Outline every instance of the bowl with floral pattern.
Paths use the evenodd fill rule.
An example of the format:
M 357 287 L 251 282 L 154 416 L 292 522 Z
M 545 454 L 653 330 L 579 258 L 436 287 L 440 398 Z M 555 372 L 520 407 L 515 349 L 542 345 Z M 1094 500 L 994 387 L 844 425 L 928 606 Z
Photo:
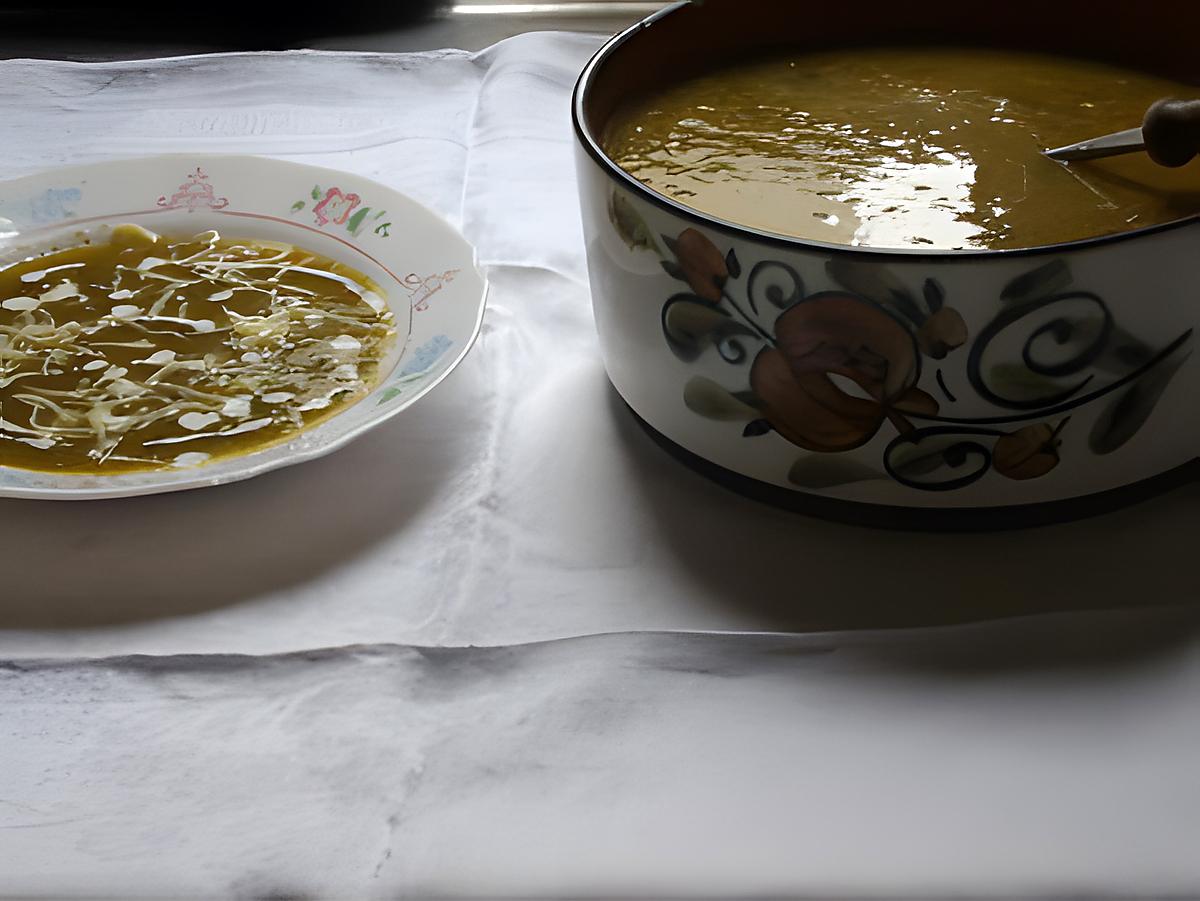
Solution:
M 797 239 L 710 216 L 648 187 L 620 168 L 601 145 L 606 125 L 626 96 L 727 59 L 745 59 L 795 33 L 795 47 L 924 39 L 924 24 L 902 7 L 865 18 L 852 6 L 821 6 L 798 15 L 793 3 L 752 0 L 739 4 L 677 2 L 614 38 L 584 68 L 573 97 L 577 166 L 595 318 L 608 376 L 625 403 L 663 446 L 695 468 L 735 490 L 780 506 L 846 520 L 904 527 L 990 527 L 1036 523 L 1094 513 L 1194 477 L 1200 434 L 1193 400 L 1200 385 L 1200 360 L 1193 353 L 1200 321 L 1200 217 L 1052 246 L 1000 250 L 878 249 Z M 1063 53 L 1109 47 L 1113 57 L 1195 81 L 1188 52 L 1169 53 L 1133 16 L 1121 20 L 1145 39 L 1111 31 L 1070 34 L 1074 29 L 996 32 L 992 17 L 964 13 L 958 4 L 954 16 L 935 16 L 938 39 L 1046 50 L 1044 38 L 1074 41 Z M 1159 59 L 1136 59 L 1139 46 Z
M 300 430 L 280 442 L 237 456 L 107 475 L 54 473 L 4 465 L 5 440 L 0 440 L 0 496 L 51 499 L 96 499 L 158 493 L 232 482 L 328 454 L 421 400 L 461 362 L 479 332 L 488 289 L 470 244 L 455 229 L 430 210 L 389 187 L 350 173 L 252 156 L 182 154 L 110 161 L 59 169 L 0 183 L 0 250 L 8 261 L 20 260 L 27 249 L 77 243 L 79 237 L 128 223 L 165 235 L 193 235 L 211 230 L 246 240 L 287 243 L 364 273 L 379 290 L 395 324 L 396 338 L 378 368 L 378 374 L 368 393 L 310 428 Z

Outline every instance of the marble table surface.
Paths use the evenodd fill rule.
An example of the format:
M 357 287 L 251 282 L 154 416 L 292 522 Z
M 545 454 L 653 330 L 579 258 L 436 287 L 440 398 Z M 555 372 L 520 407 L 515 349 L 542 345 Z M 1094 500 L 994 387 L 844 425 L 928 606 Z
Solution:
M 237 485 L 179 495 L 73 505 L 0 500 L 0 896 L 541 896 L 1195 896 L 1200 890 L 1194 838 L 1200 834 L 1200 652 L 1190 554 L 1200 517 L 1195 485 L 1091 521 L 995 534 L 893 534 L 795 517 L 737 498 L 673 463 L 639 431 L 606 385 L 592 329 L 575 192 L 567 94 L 597 37 L 530 33 L 478 52 L 238 54 L 102 64 L 0 60 L 0 178 L 64 163 L 151 152 L 254 152 L 357 171 L 407 192 L 457 224 L 477 246 L 494 288 L 481 340 L 459 370 L 418 407 L 332 457 Z

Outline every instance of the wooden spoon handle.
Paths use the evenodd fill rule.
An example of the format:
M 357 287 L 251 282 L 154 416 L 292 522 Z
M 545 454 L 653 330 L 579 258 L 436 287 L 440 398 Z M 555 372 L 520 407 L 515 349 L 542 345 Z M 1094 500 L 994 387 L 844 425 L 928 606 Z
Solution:
M 1183 101 L 1170 99 L 1162 99 L 1153 104 L 1148 110 L 1144 118 L 1142 130 L 1147 152 L 1156 163 L 1169 167 L 1183 166 L 1200 153 L 1200 100 Z

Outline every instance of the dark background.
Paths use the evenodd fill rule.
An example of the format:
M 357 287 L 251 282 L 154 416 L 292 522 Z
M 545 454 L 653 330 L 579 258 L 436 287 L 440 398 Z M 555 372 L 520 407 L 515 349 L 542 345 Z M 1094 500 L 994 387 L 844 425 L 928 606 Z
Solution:
M 0 58 L 30 57 L 93 61 L 243 50 L 324 49 L 396 52 L 454 47 L 475 50 L 515 34 L 536 30 L 565 30 L 614 33 L 666 3 L 649 0 L 555 0 L 551 2 L 506 3 L 499 0 L 396 0 L 392 2 L 340 0 L 324 3 L 235 3 L 207 5 L 165 0 L 157 4 L 76 2 L 16 3 L 0 0 Z

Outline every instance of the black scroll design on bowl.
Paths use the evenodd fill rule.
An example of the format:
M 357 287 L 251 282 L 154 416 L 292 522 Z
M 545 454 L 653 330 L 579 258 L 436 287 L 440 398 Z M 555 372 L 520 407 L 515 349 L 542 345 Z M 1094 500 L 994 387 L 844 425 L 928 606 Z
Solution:
M 992 445 L 1005 433 L 995 429 L 943 426 L 913 430 L 895 437 L 884 450 L 883 463 L 886 472 L 893 480 L 911 488 L 930 491 L 947 491 L 962 488 L 982 478 L 993 465 Z
M 684 403 L 695 413 L 717 421 L 738 422 L 746 440 L 773 434 L 804 450 L 787 475 L 796 486 L 817 491 L 864 479 L 888 479 L 917 491 L 959 491 L 990 474 L 1013 480 L 1040 478 L 1059 466 L 1064 432 L 1075 410 L 1104 401 L 1085 440 L 1071 443 L 1099 456 L 1117 451 L 1140 430 L 1191 350 L 1192 329 L 1154 347 L 1123 328 L 1102 295 L 1077 285 L 1065 260 L 1055 260 L 1018 275 L 1000 291 L 995 315 L 972 337 L 940 281 L 927 277 L 915 292 L 884 266 L 832 256 L 823 268 L 838 288 L 808 293 L 801 268 L 781 259 L 758 259 L 745 272 L 734 248 L 722 251 L 705 235 L 690 227 L 674 237 L 662 235 L 664 272 L 692 289 L 669 297 L 662 308 L 662 329 L 668 345 L 681 360 L 696 361 L 711 348 L 733 372 L 719 382 L 697 375 L 685 386 Z M 860 456 L 838 456 L 864 446 L 885 429 L 894 430 L 874 467 Z M 993 409 L 986 415 L 958 415 L 965 401 L 977 406 L 981 400 Z
M 804 299 L 804 285 L 797 271 L 787 263 L 773 260 L 764 260 L 752 267 L 747 280 L 746 291 L 747 299 L 754 314 L 758 316 L 760 304 L 764 306 L 769 305 L 778 311 L 784 310 Z
M 999 407 L 1015 410 L 1035 410 L 1058 405 L 1075 395 L 1094 379 L 1095 373 L 1088 373 L 1110 344 L 1114 323 L 1110 308 L 1097 294 L 1078 291 L 1056 294 L 1003 310 L 980 333 L 971 346 L 967 362 L 968 380 L 979 396 Z M 1051 379 L 1082 375 L 1078 382 L 1040 396 L 1021 398 L 1006 397 L 989 385 L 981 365 L 988 347 L 1008 330 L 1020 327 L 1024 324 L 1032 326 L 1021 350 L 1021 361 L 1026 371 L 1036 376 Z M 1041 314 L 1073 301 L 1092 306 L 1098 315 L 1093 321 L 1093 332 L 1082 346 L 1068 358 L 1054 362 L 1039 359 L 1039 352 L 1046 343 L 1065 348 L 1081 330 L 1080 320 L 1063 315 L 1053 315 L 1041 322 L 1030 322 Z
M 686 361 L 694 360 L 709 346 L 715 347 L 723 360 L 732 364 L 740 364 L 748 358 L 749 351 L 741 338 L 761 339 L 760 332 L 734 317 L 720 305 L 697 295 L 684 293 L 674 295 L 663 305 L 661 316 L 663 334 L 675 355 Z

